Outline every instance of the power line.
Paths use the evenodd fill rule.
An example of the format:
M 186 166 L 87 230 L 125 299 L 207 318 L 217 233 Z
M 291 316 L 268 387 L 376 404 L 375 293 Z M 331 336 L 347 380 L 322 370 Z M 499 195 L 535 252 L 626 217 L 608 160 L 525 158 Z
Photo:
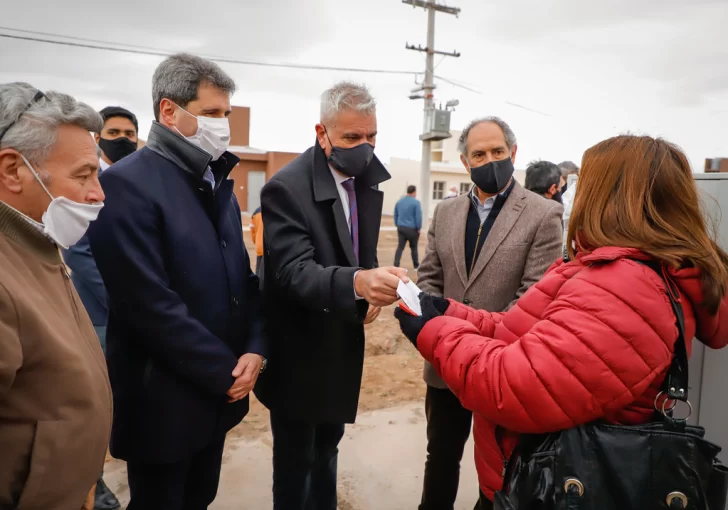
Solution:
M 109 46 L 109 42 L 46 33 L 0 27 L 0 30 L 11 30 L 35 35 L 16 35 L 4 33 L 0 33 L 0 37 L 19 40 L 81 48 L 110 51 L 132 54 L 166 57 L 176 53 L 171 51 L 138 46 L 129 46 L 122 48 Z M 214 62 L 265 67 L 347 72 L 398 75 L 415 75 L 422 74 L 415 71 L 409 71 L 385 69 L 359 68 L 317 65 L 312 64 L 278 63 L 238 59 L 215 56 L 201 56 Z M 50 39 L 34 36 L 61 37 L 71 39 L 66 41 Z

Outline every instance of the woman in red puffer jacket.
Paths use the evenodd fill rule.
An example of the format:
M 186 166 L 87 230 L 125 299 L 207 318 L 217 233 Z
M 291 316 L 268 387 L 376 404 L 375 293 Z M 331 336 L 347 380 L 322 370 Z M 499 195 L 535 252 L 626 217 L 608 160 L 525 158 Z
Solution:
M 699 207 L 698 194 L 687 159 L 677 146 L 649 137 L 621 136 L 600 143 L 585 152 L 568 233 L 569 262 L 558 261 L 507 313 L 490 313 L 428 296 L 431 306 L 424 306 L 423 317 L 415 318 L 398 309 L 395 313 L 405 333 L 474 416 L 475 457 L 482 495 L 479 508 L 490 509 L 494 492 L 501 489 L 504 460 L 511 454 L 520 433 L 550 433 L 602 418 L 618 424 L 640 424 L 652 420 L 655 400 L 670 364 L 678 330 L 664 282 L 656 272 L 637 261 L 657 261 L 663 266 L 663 275 L 676 283 L 684 311 L 686 339 L 696 338 L 710 348 L 723 348 L 728 342 L 728 256 L 709 235 Z

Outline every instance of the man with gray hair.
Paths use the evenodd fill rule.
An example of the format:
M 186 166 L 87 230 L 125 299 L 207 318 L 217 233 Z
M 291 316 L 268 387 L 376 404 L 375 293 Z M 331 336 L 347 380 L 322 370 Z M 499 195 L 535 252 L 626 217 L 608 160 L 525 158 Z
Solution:
M 0 439 L 0 508 L 63 510 L 94 509 L 94 486 L 103 467 L 111 426 L 111 393 L 106 366 L 92 323 L 71 283 L 58 249 L 73 246 L 82 237 L 103 206 L 104 194 L 98 180 L 99 161 L 94 141 L 89 132 L 101 130 L 102 119 L 91 107 L 67 95 L 54 92 L 44 93 L 26 83 L 0 84 L 0 261 Z
M 428 232 L 428 246 L 418 274 L 418 285 L 424 292 L 458 301 L 470 306 L 495 312 L 508 310 L 545 272 L 560 255 L 562 206 L 524 189 L 513 177 L 517 148 L 516 137 L 510 126 L 498 117 L 485 117 L 471 122 L 463 131 L 459 141 L 462 162 L 475 184 L 469 193 L 440 203 L 434 213 Z M 435 372 L 432 366 L 426 362 L 424 376 L 427 387 L 425 407 L 427 419 L 427 457 L 420 510 L 452 509 L 457 495 L 461 459 L 471 428 L 472 412 L 464 408 Z M 481 494 L 480 510 L 492 509 L 492 503 Z
M 230 138 L 229 117 L 235 82 L 213 62 L 181 53 L 165 59 L 154 72 L 152 87 L 155 119 L 146 146 L 115 163 L 99 178 L 107 193 L 106 207 L 89 233 L 91 248 L 109 295 L 109 316 L 107 328 L 107 357 L 114 394 L 114 423 L 110 445 L 112 456 L 126 460 L 131 499 L 127 510 L 200 510 L 208 508 L 216 496 L 226 433 L 243 419 L 249 408 L 248 395 L 265 364 L 266 349 L 257 276 L 252 272 L 243 241 L 241 215 L 229 175 L 239 159 L 227 150 Z
M 364 357 L 364 324 L 374 321 L 382 307 L 397 301 L 396 290 L 401 278 L 406 280 L 406 270 L 392 267 L 378 268 L 377 253 L 383 198 L 377 185 L 391 177 L 374 153 L 377 134 L 376 103 L 365 86 L 342 82 L 322 94 L 320 122 L 316 126 L 316 144 L 278 172 L 263 189 L 261 198 L 264 232 L 263 288 L 268 329 L 272 344 L 270 370 L 262 375 L 255 393 L 271 411 L 274 475 L 274 508 L 278 510 L 336 510 L 337 449 L 347 423 L 353 423 L 356 417 Z

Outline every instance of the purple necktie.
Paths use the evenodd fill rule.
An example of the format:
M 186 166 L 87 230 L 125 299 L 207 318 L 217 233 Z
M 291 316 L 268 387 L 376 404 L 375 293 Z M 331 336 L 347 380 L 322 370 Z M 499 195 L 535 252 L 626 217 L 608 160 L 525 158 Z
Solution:
M 342 185 L 347 192 L 349 200 L 350 222 L 351 227 L 350 231 L 354 253 L 358 264 L 359 262 L 359 244 L 358 221 L 358 211 L 355 190 L 354 178 L 342 182 Z

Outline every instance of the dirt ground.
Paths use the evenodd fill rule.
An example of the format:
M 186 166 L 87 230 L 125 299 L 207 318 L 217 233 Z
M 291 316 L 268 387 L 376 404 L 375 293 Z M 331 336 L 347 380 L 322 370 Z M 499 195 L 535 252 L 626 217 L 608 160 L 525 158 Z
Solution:
M 392 407 L 404 403 L 424 399 L 425 387 L 422 377 L 423 362 L 421 357 L 401 332 L 397 322 L 393 315 L 394 305 L 383 310 L 377 320 L 366 327 L 366 347 L 362 386 L 359 405 L 359 411 L 363 412 Z M 268 411 L 253 396 L 251 400 L 251 410 L 242 424 L 231 432 L 231 436 L 252 439 L 269 431 Z M 397 244 L 397 235 L 395 231 L 383 230 L 380 235 L 378 254 L 380 265 L 392 265 Z M 402 257 L 401 265 L 409 270 L 409 275 L 416 276 L 412 263 L 409 247 L 407 247 Z M 255 261 L 255 254 L 249 232 L 245 231 L 245 241 L 251 256 L 251 260 Z M 425 235 L 420 238 L 420 258 L 424 257 L 425 243 Z M 383 227 L 392 227 L 392 217 L 384 217 L 382 223 Z M 243 224 L 247 224 L 246 217 Z

